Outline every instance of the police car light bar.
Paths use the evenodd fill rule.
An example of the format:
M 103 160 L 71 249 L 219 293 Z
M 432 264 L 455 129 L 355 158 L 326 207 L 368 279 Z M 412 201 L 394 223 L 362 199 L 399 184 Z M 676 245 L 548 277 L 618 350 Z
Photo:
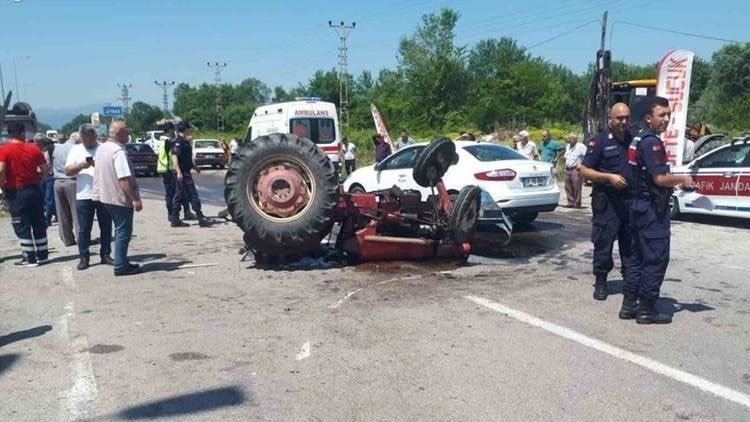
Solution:
M 312 96 L 308 97 L 296 97 L 295 100 L 298 101 L 320 101 L 323 99 L 320 97 L 315 96 Z

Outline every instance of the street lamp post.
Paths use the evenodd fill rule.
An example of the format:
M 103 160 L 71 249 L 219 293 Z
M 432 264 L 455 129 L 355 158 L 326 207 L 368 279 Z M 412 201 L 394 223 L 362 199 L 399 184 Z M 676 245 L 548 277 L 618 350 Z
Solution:
M 17 64 L 17 60 L 16 56 L 13 56 L 14 75 L 16 91 L 16 95 L 18 96 L 18 101 L 21 101 L 21 97 L 19 87 L 18 79 Z M 19 58 L 17 59 L 29 59 L 32 57 L 30 56 L 23 56 Z
M 0 93 L 2 96 L 1 98 L 0 96 L 0 101 L 4 101 L 5 97 L 5 92 L 3 76 L 2 68 L 2 64 L 0 61 Z

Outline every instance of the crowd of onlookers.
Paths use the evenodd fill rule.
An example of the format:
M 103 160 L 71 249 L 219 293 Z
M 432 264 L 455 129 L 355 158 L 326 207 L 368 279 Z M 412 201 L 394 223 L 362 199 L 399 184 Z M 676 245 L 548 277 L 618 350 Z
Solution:
M 127 259 L 128 248 L 132 234 L 134 212 L 141 211 L 142 207 L 138 186 L 123 146 L 129 139 L 128 127 L 124 121 L 115 121 L 110 125 L 108 139 L 99 142 L 97 131 L 93 125 L 85 124 L 67 138 L 61 132 L 54 140 L 37 133 L 31 140 L 26 139 L 25 125 L 10 123 L 7 128 L 9 141 L 0 146 L 0 181 L 11 216 L 11 223 L 20 243 L 21 259 L 16 265 L 22 267 L 34 267 L 49 262 L 47 228 L 54 222 L 58 222 L 61 241 L 66 246 L 77 246 L 79 258 L 78 270 L 86 270 L 90 264 L 91 233 L 95 216 L 100 230 L 99 254 L 101 264 L 114 266 L 114 276 L 135 274 L 141 271 L 140 267 Z M 114 258 L 112 247 L 114 236 Z

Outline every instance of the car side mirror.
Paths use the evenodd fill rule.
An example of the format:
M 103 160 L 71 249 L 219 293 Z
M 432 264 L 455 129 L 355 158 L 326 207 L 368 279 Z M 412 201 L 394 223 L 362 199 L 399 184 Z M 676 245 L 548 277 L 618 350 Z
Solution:
M 383 167 L 383 161 L 375 163 L 374 168 L 374 170 L 379 171 L 381 171 Z
M 698 169 L 700 166 L 700 162 L 698 161 L 696 161 L 689 165 L 689 168 L 694 169 Z

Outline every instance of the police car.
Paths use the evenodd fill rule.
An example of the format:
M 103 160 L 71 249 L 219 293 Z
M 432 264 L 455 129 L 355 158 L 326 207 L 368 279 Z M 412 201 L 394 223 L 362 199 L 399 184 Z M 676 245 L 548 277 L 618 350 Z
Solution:
M 680 214 L 703 214 L 745 218 L 750 218 L 750 135 L 743 138 L 736 138 L 732 142 L 719 147 L 701 155 L 686 166 L 673 169 L 672 174 L 689 174 L 695 179 L 696 192 L 677 191 L 673 197 L 672 216 L 676 217 Z

